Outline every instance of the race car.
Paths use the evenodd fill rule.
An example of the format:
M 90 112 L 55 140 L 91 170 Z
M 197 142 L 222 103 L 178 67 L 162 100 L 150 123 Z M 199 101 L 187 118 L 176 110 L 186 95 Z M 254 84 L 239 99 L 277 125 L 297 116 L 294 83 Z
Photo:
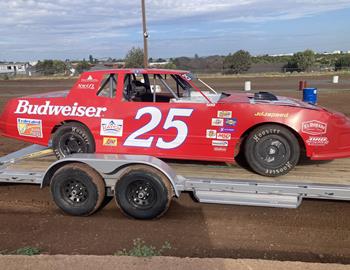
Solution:
M 243 156 L 252 170 L 264 176 L 276 176 L 285 174 L 295 167 L 301 155 L 317 160 L 327 160 L 350 157 L 350 119 L 339 113 L 295 99 L 277 96 L 267 92 L 249 93 L 237 92 L 219 93 L 187 71 L 152 69 L 119 69 L 88 72 L 82 74 L 70 91 L 52 92 L 12 99 L 7 104 L 2 113 L 0 127 L 2 135 L 40 145 L 51 145 L 58 158 L 77 153 L 92 153 L 149 155 L 165 159 L 177 159 L 215 161 L 233 163 L 238 156 Z

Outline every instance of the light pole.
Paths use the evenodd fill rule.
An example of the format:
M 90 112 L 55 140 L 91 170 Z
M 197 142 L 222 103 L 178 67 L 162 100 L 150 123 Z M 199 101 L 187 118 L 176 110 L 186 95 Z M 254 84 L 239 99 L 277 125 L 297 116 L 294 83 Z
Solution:
M 144 67 L 147 68 L 148 66 L 148 35 L 146 21 L 146 13 L 145 4 L 145 0 L 141 0 L 142 10 L 142 14 L 143 32 L 144 50 Z

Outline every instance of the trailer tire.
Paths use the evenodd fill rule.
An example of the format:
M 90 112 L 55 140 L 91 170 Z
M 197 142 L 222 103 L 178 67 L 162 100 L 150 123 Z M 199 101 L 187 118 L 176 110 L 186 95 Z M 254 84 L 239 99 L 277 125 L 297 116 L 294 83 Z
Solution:
M 105 184 L 101 175 L 92 168 L 87 165 L 79 163 L 70 163 L 72 164 L 65 165 L 56 171 L 53 176 L 51 182 L 51 193 L 54 201 L 59 208 L 69 215 L 78 216 L 89 216 L 99 209 L 105 198 Z
M 137 219 L 151 219 L 158 218 L 164 214 L 168 210 L 173 194 L 173 189 L 167 177 L 156 169 L 145 165 L 134 165 L 126 168 L 117 182 L 115 186 L 115 200 L 117 205 L 125 215 Z
M 247 163 L 254 172 L 264 176 L 274 177 L 286 174 L 295 167 L 299 160 L 300 156 L 300 146 L 297 138 L 290 130 L 280 125 L 272 124 L 259 126 L 251 132 L 250 132 L 245 142 L 244 149 L 244 153 Z
M 52 142 L 52 147 L 55 154 L 58 159 L 60 159 L 74 153 L 91 153 L 95 152 L 95 142 L 93 137 L 89 130 L 82 124 L 75 122 L 69 122 L 59 127 L 53 135 Z

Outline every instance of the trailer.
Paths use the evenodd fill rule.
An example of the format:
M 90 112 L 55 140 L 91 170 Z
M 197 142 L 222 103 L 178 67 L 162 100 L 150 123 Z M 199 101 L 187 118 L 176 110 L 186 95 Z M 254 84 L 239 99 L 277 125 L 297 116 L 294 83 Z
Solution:
M 0 183 L 17 183 L 36 184 L 42 187 L 50 186 L 52 197 L 58 207 L 68 214 L 79 216 L 88 216 L 99 210 L 113 198 L 122 212 L 131 217 L 139 219 L 150 219 L 159 217 L 167 211 L 173 197 L 179 197 L 182 192 L 192 192 L 194 196 L 199 202 L 289 208 L 297 208 L 304 198 L 350 201 L 350 159 L 343 159 L 327 162 L 307 162 L 297 167 L 289 174 L 273 178 L 260 176 L 238 166 L 221 163 L 205 163 L 182 161 L 165 161 L 151 156 L 141 155 L 99 154 L 74 154 L 59 160 L 55 158 L 50 148 L 37 145 L 32 145 L 0 158 Z

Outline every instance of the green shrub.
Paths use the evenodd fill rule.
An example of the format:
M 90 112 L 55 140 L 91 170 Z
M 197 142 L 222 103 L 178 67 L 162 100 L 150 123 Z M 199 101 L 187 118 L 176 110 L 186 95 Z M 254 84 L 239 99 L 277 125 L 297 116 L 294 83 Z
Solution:
M 31 247 L 25 247 L 12 251 L 6 250 L 2 250 L 0 251 L 0 255 L 17 255 L 30 256 L 39 255 L 41 254 L 41 250 L 37 248 Z
M 14 253 L 16 255 L 23 255 L 28 256 L 39 255 L 41 254 L 41 250 L 37 248 L 29 247 L 25 247 L 17 249 Z
M 134 240 L 133 241 L 133 247 L 129 250 L 123 249 L 123 250 L 116 253 L 113 255 L 120 256 L 129 256 L 142 257 L 146 257 L 161 256 L 166 250 L 170 250 L 171 246 L 169 242 L 167 241 L 164 243 L 160 249 L 158 249 L 155 247 L 146 245 L 145 241 L 139 238 L 138 238 Z

